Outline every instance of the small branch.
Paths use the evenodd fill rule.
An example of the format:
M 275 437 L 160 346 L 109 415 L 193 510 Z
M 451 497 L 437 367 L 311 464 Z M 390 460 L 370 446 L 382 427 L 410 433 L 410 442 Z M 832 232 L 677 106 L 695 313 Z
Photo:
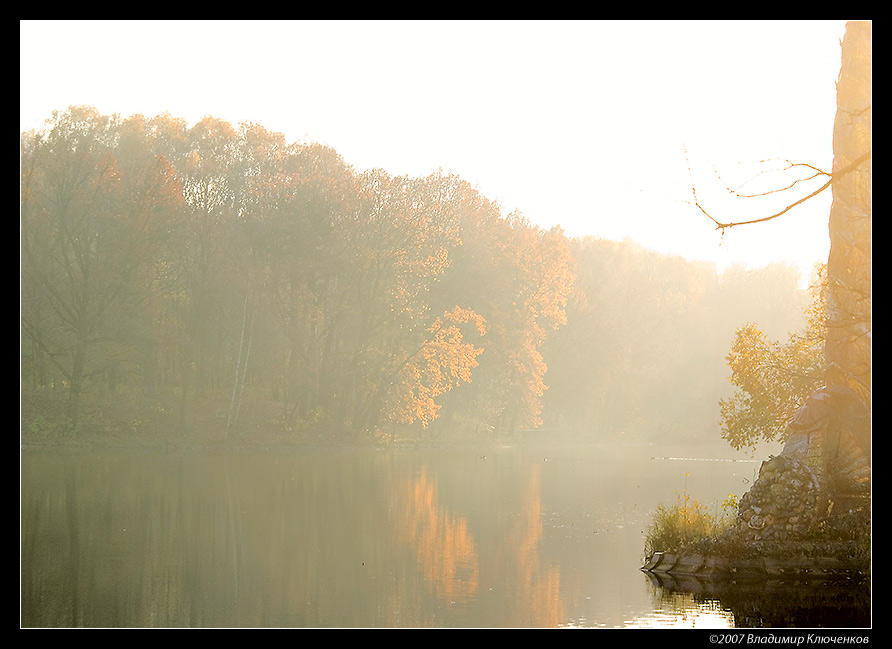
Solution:
M 822 175 L 827 175 L 831 178 L 817 190 L 785 207 L 781 211 L 765 217 L 746 221 L 730 222 L 721 222 L 706 211 L 696 198 L 696 194 L 694 190 L 694 205 L 706 216 L 716 224 L 716 229 L 724 231 L 725 229 L 741 225 L 760 223 L 776 219 L 801 204 L 819 194 L 829 187 L 836 181 L 854 170 L 872 156 L 869 150 L 849 165 L 831 174 L 826 173 L 816 169 L 817 173 L 812 178 Z M 801 165 L 809 167 L 815 169 L 809 165 Z
M 787 186 L 754 194 L 744 194 L 726 185 L 726 190 L 731 194 L 739 198 L 756 198 L 787 191 L 799 183 L 809 181 L 821 176 L 831 177 L 831 174 L 811 165 L 807 163 L 793 163 L 786 159 L 787 166 L 785 170 L 790 170 L 796 167 L 803 167 L 811 170 L 815 172 L 810 176 L 804 178 L 800 178 L 795 180 Z M 721 175 L 715 169 L 717 177 L 721 180 Z M 765 172 L 761 172 L 760 175 Z

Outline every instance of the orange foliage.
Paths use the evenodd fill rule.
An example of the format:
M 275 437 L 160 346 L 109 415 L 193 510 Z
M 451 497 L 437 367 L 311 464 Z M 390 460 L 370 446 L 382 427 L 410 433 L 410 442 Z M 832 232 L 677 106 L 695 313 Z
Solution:
M 478 365 L 477 358 L 484 350 L 464 341 L 460 324 L 473 323 L 478 334 L 483 336 L 486 332 L 484 319 L 472 311 L 458 307 L 436 319 L 428 330 L 433 337 L 423 343 L 419 350 L 402 366 L 391 407 L 393 419 L 405 424 L 419 420 L 425 428 L 437 415 L 441 407 L 434 399 L 462 383 L 471 382 L 471 370 Z

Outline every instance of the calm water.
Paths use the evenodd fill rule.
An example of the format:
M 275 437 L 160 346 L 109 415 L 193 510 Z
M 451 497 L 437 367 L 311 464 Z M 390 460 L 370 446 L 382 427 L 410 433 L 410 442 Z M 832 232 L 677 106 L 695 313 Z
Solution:
M 673 503 L 683 491 L 715 508 L 731 493 L 743 495 L 760 464 L 726 450 L 718 462 L 716 453 L 645 446 L 552 449 L 508 447 L 462 450 L 343 450 L 285 453 L 168 453 L 23 451 L 21 457 L 22 625 L 72 627 L 625 627 L 844 626 L 869 626 L 869 595 L 849 592 L 818 596 L 808 586 L 792 592 L 672 592 L 640 572 L 645 530 L 657 503 Z

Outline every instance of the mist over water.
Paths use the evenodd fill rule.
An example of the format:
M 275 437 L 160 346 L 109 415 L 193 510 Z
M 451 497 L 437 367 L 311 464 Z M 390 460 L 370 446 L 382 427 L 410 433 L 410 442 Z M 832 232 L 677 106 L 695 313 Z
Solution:
M 685 493 L 716 509 L 730 493 L 743 494 L 759 468 L 759 461 L 729 451 L 705 454 L 703 447 L 505 445 L 455 449 L 325 450 L 284 453 L 171 453 L 23 451 L 22 460 L 22 625 L 73 627 L 600 627 L 735 626 L 734 613 L 715 600 L 662 592 L 641 571 L 645 532 L 654 508 Z

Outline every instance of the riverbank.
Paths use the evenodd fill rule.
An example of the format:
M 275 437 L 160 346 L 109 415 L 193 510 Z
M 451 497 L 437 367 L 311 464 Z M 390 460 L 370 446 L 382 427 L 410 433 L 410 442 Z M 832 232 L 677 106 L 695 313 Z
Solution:
M 870 580 L 872 557 L 870 501 L 866 498 L 861 504 L 828 517 L 804 539 L 755 541 L 741 539 L 730 529 L 716 536 L 702 538 L 681 548 L 655 552 L 646 557 L 641 569 L 659 583 L 677 587 L 692 580 L 714 583 L 730 582 L 737 584 L 753 582 L 786 581 L 816 582 L 821 580 L 862 582 Z
M 842 579 L 861 580 L 870 578 L 870 557 L 862 557 L 857 541 L 841 542 L 820 541 L 791 543 L 774 547 L 769 554 L 748 558 L 692 554 L 656 553 L 647 559 L 641 571 L 675 579 L 696 578 L 703 580 L 745 582 L 771 580 L 793 580 Z

